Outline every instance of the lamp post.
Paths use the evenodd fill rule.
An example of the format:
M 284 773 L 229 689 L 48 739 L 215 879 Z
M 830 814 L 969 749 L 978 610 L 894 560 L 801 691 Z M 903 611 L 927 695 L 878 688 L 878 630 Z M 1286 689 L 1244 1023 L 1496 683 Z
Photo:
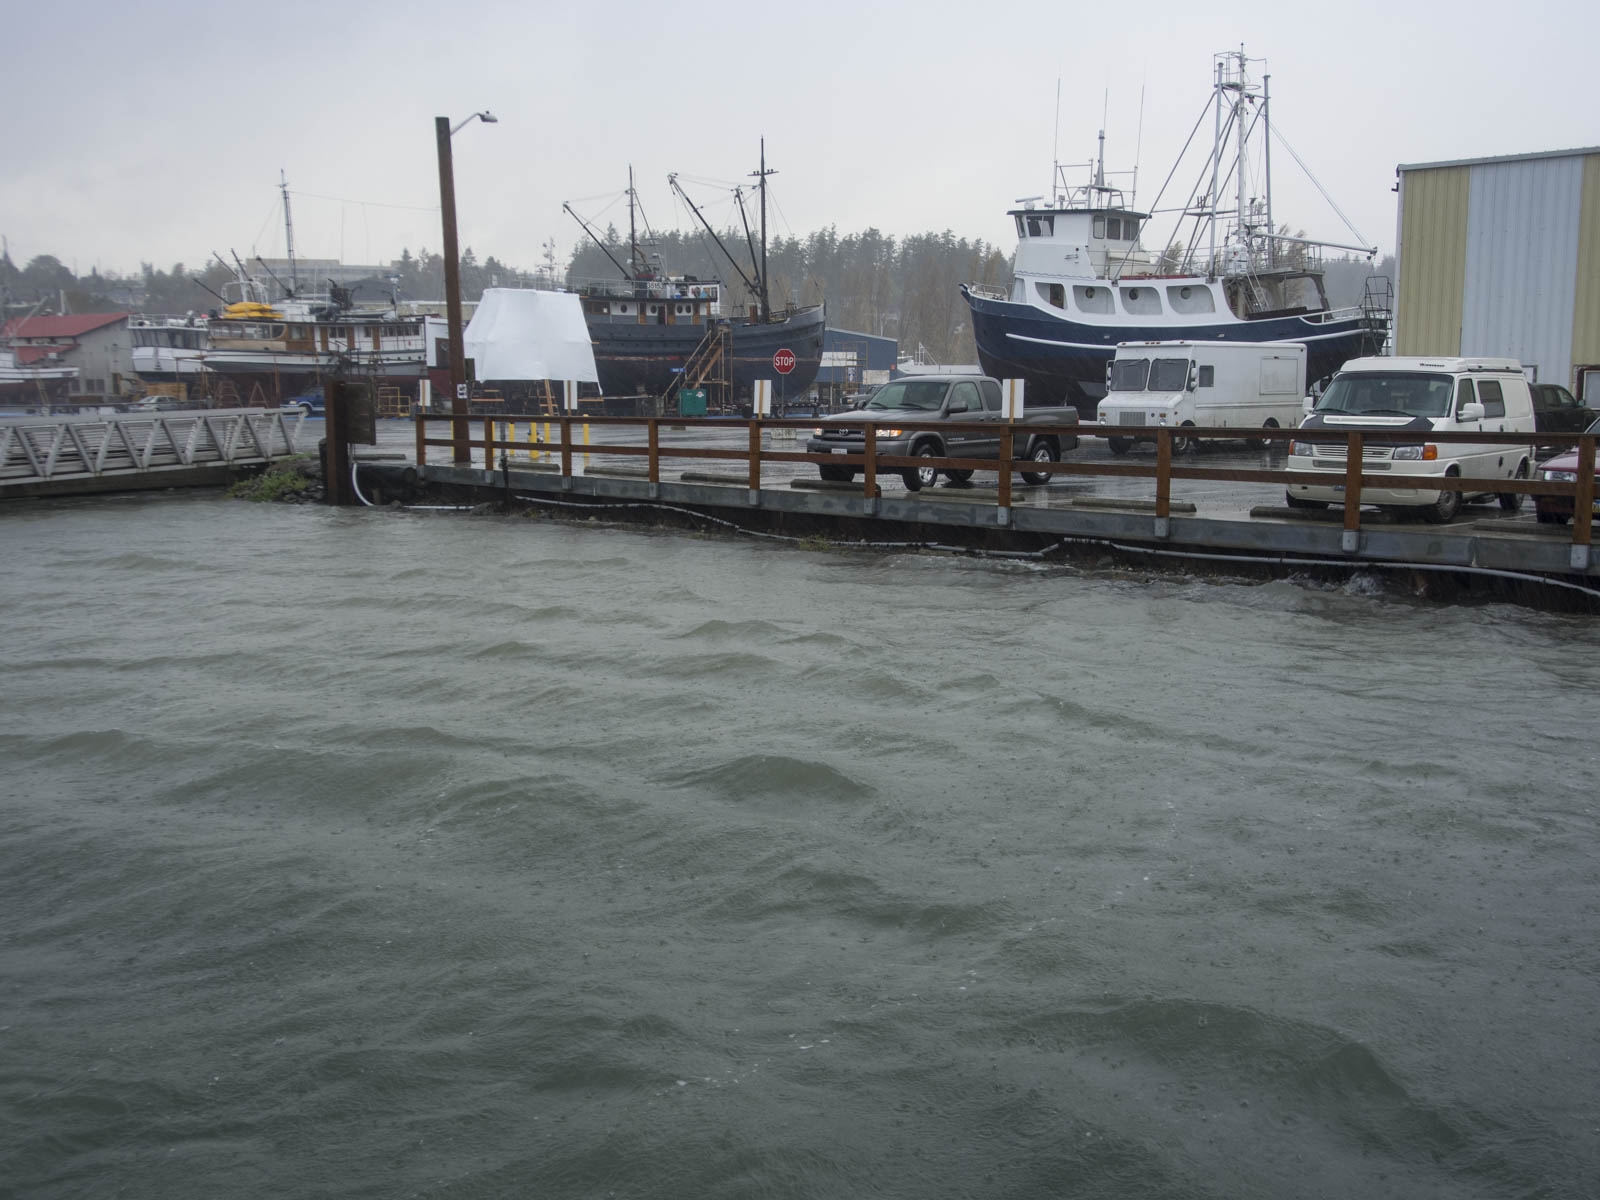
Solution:
M 466 417 L 468 411 L 454 190 L 451 137 L 475 118 L 487 123 L 496 123 L 498 119 L 486 110 L 472 114 L 452 126 L 448 117 L 436 116 L 436 122 L 444 248 L 444 258 L 452 416 L 458 418 Z M 470 464 L 471 458 L 466 422 L 458 419 L 452 422 L 453 462 L 458 465 Z

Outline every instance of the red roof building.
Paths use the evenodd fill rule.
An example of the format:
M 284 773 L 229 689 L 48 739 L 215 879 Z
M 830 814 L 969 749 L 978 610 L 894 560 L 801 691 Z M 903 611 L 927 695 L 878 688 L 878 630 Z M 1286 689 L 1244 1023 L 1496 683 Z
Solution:
M 86 396 L 107 396 L 125 392 L 135 382 L 132 369 L 131 340 L 128 329 L 129 313 L 111 312 L 13 318 L 0 327 L 0 338 L 13 352 L 19 366 L 48 361 L 78 368 L 78 376 L 70 383 L 73 394 Z

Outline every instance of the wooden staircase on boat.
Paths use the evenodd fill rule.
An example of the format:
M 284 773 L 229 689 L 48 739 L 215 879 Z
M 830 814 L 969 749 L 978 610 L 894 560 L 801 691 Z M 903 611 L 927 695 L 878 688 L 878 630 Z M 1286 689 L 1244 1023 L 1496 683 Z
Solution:
M 685 364 L 684 368 L 669 396 L 672 406 L 676 406 L 678 394 L 684 390 L 704 388 L 707 394 L 707 411 L 725 411 L 731 408 L 733 399 L 732 376 L 732 328 L 725 324 L 715 324 L 710 327 Z

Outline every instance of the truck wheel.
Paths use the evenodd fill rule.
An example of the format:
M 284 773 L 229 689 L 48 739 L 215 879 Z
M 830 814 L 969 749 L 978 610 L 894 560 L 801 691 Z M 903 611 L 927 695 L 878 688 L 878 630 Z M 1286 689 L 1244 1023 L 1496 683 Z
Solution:
M 1173 455 L 1188 454 L 1194 454 L 1199 452 L 1199 439 L 1189 436 L 1185 436 L 1175 430 L 1171 443 Z M 1179 429 L 1195 428 L 1195 423 L 1190 421 L 1185 421 Z
M 1114 436 L 1107 438 L 1109 448 L 1113 454 L 1120 457 L 1126 455 L 1132 446 L 1132 439 Z
M 1437 500 L 1432 504 L 1422 507 L 1420 511 L 1424 520 L 1429 523 L 1440 524 L 1449 522 L 1459 513 L 1463 502 L 1463 494 L 1455 491 L 1447 492 L 1441 491 Z M 1452 470 L 1448 478 L 1457 478 L 1460 474 Z
M 1548 524 L 1565 525 L 1569 519 L 1567 515 L 1550 511 L 1540 510 L 1536 513 L 1537 521 L 1541 524 Z
M 935 485 L 938 473 L 938 469 L 930 465 L 908 468 L 902 473 L 907 490 L 913 492 Z M 915 456 L 921 458 L 937 458 L 935 447 L 929 443 L 923 443 L 914 450 Z
M 853 480 L 855 473 L 854 469 L 844 466 L 819 465 L 819 475 L 823 481 L 846 482 Z
M 1055 463 L 1061 461 L 1054 442 L 1046 439 L 1040 441 L 1031 447 L 1027 456 L 1030 461 Z M 1023 469 L 1019 474 L 1024 483 L 1035 486 L 1049 483 L 1052 477 L 1049 473 L 1030 472 Z
M 1521 509 L 1524 496 L 1520 493 L 1500 493 L 1496 496 L 1503 511 L 1516 512 Z M 1528 476 L 1528 465 L 1525 460 L 1518 466 L 1515 476 L 1516 480 L 1525 480 Z
M 945 472 L 947 479 L 953 483 L 959 484 L 963 484 L 969 481 L 972 477 L 974 473 L 972 469 L 959 469 L 957 470 L 950 470 Z

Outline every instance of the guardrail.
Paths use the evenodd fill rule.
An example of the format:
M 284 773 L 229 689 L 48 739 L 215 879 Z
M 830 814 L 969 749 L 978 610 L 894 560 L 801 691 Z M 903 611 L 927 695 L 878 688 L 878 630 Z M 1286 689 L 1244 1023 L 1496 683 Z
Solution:
M 0 485 L 41 483 L 55 480 L 152 471 L 165 468 L 264 462 L 297 453 L 296 436 L 304 419 L 303 413 L 255 408 L 117 414 L 113 416 L 71 416 L 0 418 Z
M 1363 489 L 1573 497 L 1572 545 L 1586 549 L 1591 545 L 1597 434 L 1584 434 L 1399 431 L 1258 429 L 1162 426 L 1138 429 L 1096 424 L 1001 424 L 999 459 L 879 455 L 874 424 L 862 423 L 865 439 L 860 454 L 820 454 L 763 447 L 761 433 L 772 429 L 816 430 L 816 419 L 707 419 L 704 428 L 748 428 L 748 446 L 738 449 L 660 445 L 661 426 L 684 428 L 682 418 L 507 415 L 492 417 L 419 414 L 416 423 L 416 462 L 425 464 L 427 447 L 449 447 L 453 441 L 426 437 L 427 422 L 483 422 L 482 436 L 468 439 L 492 468 L 496 453 L 524 452 L 530 443 L 496 437 L 496 425 L 520 420 L 540 421 L 561 432 L 541 449 L 560 457 L 560 474 L 571 476 L 573 454 L 644 457 L 649 483 L 659 483 L 662 459 L 698 459 L 745 463 L 749 489 L 760 490 L 763 462 L 808 463 L 861 469 L 863 498 L 879 498 L 879 474 L 916 467 L 998 472 L 997 507 L 1007 514 L 1012 505 L 1014 472 L 1072 477 L 1117 476 L 1153 479 L 1156 518 L 1169 518 L 1172 480 L 1192 480 L 1343 487 L 1343 528 L 1351 535 L 1360 533 Z M 1579 458 L 1575 481 L 1371 473 L 1363 471 L 1363 450 L 1367 445 L 1452 444 L 1493 444 L 1530 448 L 1530 475 L 1538 469 L 1532 452 L 1535 440 L 1542 446 L 1578 446 Z M 1347 465 L 1343 474 L 1287 469 L 1212 468 L 1179 464 L 1173 453 L 1173 434 L 1196 440 L 1271 442 L 1305 441 L 1332 447 L 1343 441 Z M 1125 436 L 1156 441 L 1156 463 L 1044 462 L 1014 456 L 1018 439 L 1042 434 L 1064 436 Z M 646 427 L 645 445 L 573 441 L 573 425 Z M 996 433 L 995 423 L 896 420 L 896 428 L 937 433 Z

